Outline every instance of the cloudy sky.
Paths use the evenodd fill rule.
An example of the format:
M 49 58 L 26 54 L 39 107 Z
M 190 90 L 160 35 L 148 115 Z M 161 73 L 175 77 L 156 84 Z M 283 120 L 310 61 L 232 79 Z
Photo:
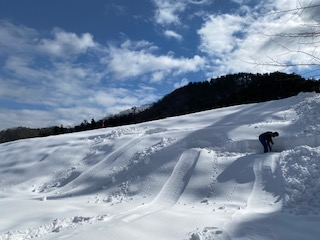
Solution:
M 132 107 L 153 103 L 177 88 L 192 82 L 205 80 L 227 74 L 242 72 L 263 73 L 275 71 L 295 72 L 307 76 L 318 76 L 319 72 L 313 70 L 312 64 L 319 64 L 318 39 L 292 37 L 302 32 L 319 30 L 315 24 L 319 21 L 320 0 L 264 0 L 122 0 L 47 0 L 0 0 L 0 130 L 16 126 L 41 127 L 56 125 L 70 126 L 80 123 L 84 120 L 99 119 Z M 295 67 L 286 67 L 276 66 L 284 64 L 302 64 Z M 315 6 L 310 8 L 300 9 L 307 6 Z

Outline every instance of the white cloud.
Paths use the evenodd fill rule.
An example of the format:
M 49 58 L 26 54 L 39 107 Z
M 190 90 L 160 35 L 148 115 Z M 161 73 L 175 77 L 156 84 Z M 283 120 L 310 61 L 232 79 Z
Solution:
M 165 36 L 169 38 L 173 38 L 179 41 L 181 41 L 183 38 L 181 35 L 171 30 L 166 30 L 164 33 Z
M 145 85 L 139 85 L 139 88 L 135 89 L 135 91 L 134 92 L 136 96 L 139 96 L 140 102 L 140 104 L 136 104 L 139 106 L 148 104 L 153 103 L 160 99 L 162 96 L 156 88 Z
M 1 114 L 0 119 L 1 123 L 0 130 L 21 126 L 25 127 L 38 128 L 52 126 L 60 126 L 61 124 L 65 127 L 71 127 L 81 123 L 85 119 L 89 121 L 93 118 L 100 119 L 106 116 L 106 112 L 102 110 L 95 108 L 91 108 L 80 106 L 76 106 L 72 108 L 56 108 L 48 110 L 22 109 L 0 109 L 1 112 L 5 112 L 6 114 Z
M 208 4 L 214 1 L 215 0 L 189 0 L 187 1 L 191 4 L 198 4 L 199 5 Z
M 134 96 L 130 90 L 121 88 L 110 88 L 106 89 L 102 90 L 104 91 L 99 90 L 93 95 L 89 99 L 89 101 L 91 101 L 107 108 L 117 105 L 126 105 L 131 104 L 136 105 L 139 101 L 139 99 Z
M 244 20 L 242 17 L 234 15 L 224 14 L 226 15 L 210 16 L 209 18 L 198 32 L 201 38 L 201 42 L 200 49 L 210 55 L 214 55 L 219 57 L 224 54 L 232 51 L 237 45 L 237 38 L 236 33 L 243 29 Z
M 19 109 L 0 109 L 0 111 L 7 114 L 0 114 L 0 130 L 13 127 L 21 126 L 32 127 L 36 128 L 56 125 L 73 126 L 80 123 L 85 119 L 89 121 L 93 118 L 97 120 L 112 114 L 116 114 L 121 111 L 126 110 L 134 106 L 140 106 L 154 102 L 161 97 L 155 89 L 150 87 L 138 86 L 134 89 L 116 88 L 101 88 L 96 90 L 92 89 L 86 90 L 80 87 L 69 92 L 63 92 L 63 90 L 51 89 L 41 89 L 36 85 L 34 89 L 30 88 L 25 88 L 22 84 L 14 83 L 14 85 L 7 85 L 6 88 L 2 88 L 4 81 L 0 80 L 0 92 L 1 96 L 8 99 L 13 98 L 17 100 L 11 93 L 17 88 L 16 94 L 20 94 L 20 102 L 25 105 L 30 103 L 31 109 Z M 44 104 L 48 107 L 42 109 L 32 109 Z M 8 91 L 8 96 L 2 95 L 2 90 Z M 80 96 L 71 96 L 76 94 Z
M 155 17 L 157 23 L 161 25 L 168 25 L 172 24 L 179 25 L 181 24 L 180 19 L 178 15 L 178 13 L 184 11 L 186 7 L 186 3 L 185 1 L 173 0 L 153 0 L 153 1 L 157 8 L 156 10 Z
M 104 59 L 103 61 L 108 67 L 108 71 L 117 79 L 121 80 L 125 80 L 129 79 L 133 77 L 141 76 L 147 74 L 152 74 L 159 77 L 161 72 L 163 77 L 169 74 L 180 74 L 199 71 L 204 64 L 204 59 L 197 55 L 190 59 L 186 58 L 175 58 L 171 55 L 161 55 L 159 56 L 153 53 L 153 49 L 152 45 L 147 49 L 143 48 L 143 49 L 132 48 L 131 46 L 135 46 L 140 44 L 130 44 L 126 42 L 126 47 L 125 49 L 123 43 L 121 49 L 114 46 L 110 46 L 109 51 L 109 57 Z
M 155 16 L 155 20 L 157 24 L 164 26 L 173 25 L 178 26 L 183 24 L 180 15 L 182 13 L 191 5 L 192 6 L 196 5 L 200 6 L 202 5 L 206 5 L 213 2 L 215 0 L 153 0 L 154 3 L 156 7 Z
M 308 26 L 311 22 L 315 23 L 315 19 L 306 16 L 310 16 L 308 8 L 299 14 L 295 11 L 288 11 L 284 12 L 285 5 L 288 4 L 287 7 L 294 7 L 285 0 L 279 0 L 277 1 L 262 2 L 254 7 L 247 6 L 243 7 L 241 15 L 236 13 L 233 14 L 213 15 L 206 19 L 201 29 L 197 30 L 201 40 L 200 50 L 204 53 L 208 55 L 211 61 L 208 66 L 209 72 L 208 77 L 217 76 L 237 72 L 260 72 L 283 71 L 293 71 L 293 68 L 287 68 L 271 65 L 284 64 L 290 64 L 311 63 L 316 61 L 309 55 L 320 56 L 320 52 L 317 46 L 320 39 L 316 37 L 312 39 L 300 38 L 281 37 L 280 34 L 285 33 L 298 33 L 305 32 Z M 306 0 L 305 2 L 300 4 L 306 4 Z
M 150 81 L 153 82 L 160 82 L 164 79 L 165 75 L 166 75 L 164 71 L 157 71 L 159 72 L 154 72 L 151 77 Z
M 16 77 L 21 78 L 28 79 L 29 83 L 31 81 L 37 81 L 38 79 L 47 78 L 47 73 L 43 72 L 38 69 L 32 68 L 31 66 L 35 60 L 31 57 L 27 56 L 15 55 L 11 55 L 13 56 L 8 56 L 4 64 L 4 69 L 8 70 L 13 75 Z
M 138 86 L 134 89 L 120 88 L 109 88 L 98 90 L 93 94 L 91 96 L 88 100 L 92 103 L 100 105 L 106 109 L 106 113 L 107 115 L 119 113 L 121 111 L 126 110 L 134 106 L 140 106 L 151 103 L 159 99 L 161 97 L 157 93 L 156 89 L 151 87 L 143 86 Z
M 93 37 L 90 33 L 85 33 L 80 36 L 73 33 L 65 32 L 64 30 L 56 28 L 52 31 L 53 39 L 42 39 L 39 46 L 40 50 L 48 54 L 56 57 L 60 57 L 64 58 L 83 53 L 89 48 L 95 46 L 95 42 L 93 41 Z
M 33 29 L 20 25 L 15 25 L 10 22 L 1 20 L 0 23 L 0 56 L 10 54 L 12 51 L 16 53 L 23 54 L 36 51 L 34 45 L 36 45 L 38 40 L 39 34 Z
M 189 81 L 185 78 L 184 78 L 179 82 L 174 84 L 174 87 L 175 89 L 180 88 L 189 84 Z
M 287 0 L 278 0 L 273 2 L 269 0 L 269 6 L 271 6 L 273 5 L 275 10 L 278 11 L 283 11 L 292 10 L 298 8 L 302 6 L 306 6 L 304 5 L 309 4 L 313 1 L 307 0 L 301 0 L 297 1 Z
M 0 24 L 0 55 L 3 66 L 0 71 L 0 94 L 1 100 L 7 102 L 14 109 L 2 109 L 1 112 L 6 112 L 6 116 L 1 115 L 1 122 L 0 129 L 19 126 L 40 127 L 70 123 L 74 124 L 82 121 L 81 117 L 103 117 L 106 113 L 105 109 L 102 110 L 88 103 L 88 99 L 94 92 L 92 86 L 101 80 L 101 73 L 97 72 L 92 68 L 91 63 L 87 64 L 73 62 L 76 57 L 85 53 L 90 48 L 96 46 L 90 34 L 84 34 L 80 36 L 60 30 L 54 30 L 54 35 L 53 39 L 41 38 L 41 33 L 26 27 L 2 21 Z M 52 60 L 48 60 L 53 56 Z
M 231 1 L 236 3 L 240 5 L 247 3 L 248 3 L 248 0 L 231 0 Z
M 105 46 L 98 44 L 89 33 L 78 34 L 55 28 L 49 36 L 25 26 L 13 24 L 7 21 L 0 21 L 0 59 L 2 64 L 0 79 L 0 98 L 9 102 L 18 109 L 21 103 L 30 108 L 29 110 L 5 110 L 13 120 L 0 119 L 3 123 L 0 127 L 12 124 L 19 125 L 41 126 L 52 124 L 78 123 L 84 119 L 97 118 L 121 111 L 136 105 L 137 106 L 153 102 L 159 99 L 162 93 L 153 88 L 155 85 L 159 89 L 166 80 L 170 86 L 180 87 L 188 83 L 185 74 L 206 70 L 209 77 L 238 72 L 266 72 L 280 70 L 292 71 L 292 68 L 282 69 L 264 63 L 312 63 L 316 61 L 307 55 L 320 56 L 318 36 L 312 39 L 277 37 L 272 35 L 280 33 L 302 33 L 318 18 L 315 9 L 300 11 L 278 12 L 299 6 L 296 1 L 287 0 L 263 1 L 253 7 L 253 1 L 232 0 L 242 5 L 239 12 L 217 15 L 203 14 L 203 25 L 197 32 L 200 38 L 199 51 L 203 56 L 194 54 L 188 57 L 178 57 L 168 49 L 166 53 L 161 53 L 161 49 L 155 44 L 146 40 L 136 41 L 127 40 L 121 43 Z M 156 7 L 155 17 L 163 29 L 171 29 L 163 32 L 167 37 L 182 40 L 182 35 L 179 35 L 174 27 L 183 27 L 181 15 L 193 5 L 209 4 L 210 0 L 153 0 Z M 306 6 L 310 4 L 309 0 L 301 0 L 299 4 Z M 81 61 L 82 57 L 91 61 Z M 310 3 L 315 4 L 320 2 L 317 0 Z M 134 85 L 132 80 L 136 81 L 140 82 Z M 148 86 L 142 84 L 155 84 Z M 41 116 L 41 120 L 35 119 Z
M 13 57 L 9 57 L 5 65 L 4 69 L 10 72 L 11 77 L 7 79 L 2 79 L 0 86 L 7 91 L 8 97 L 13 98 L 18 102 L 32 104 L 45 104 L 51 106 L 57 106 L 61 105 L 66 106 L 72 106 L 83 97 L 90 93 L 90 87 L 91 82 L 95 82 L 100 76 L 89 68 L 79 66 L 68 62 L 60 63 L 55 63 L 47 68 L 42 68 L 33 63 L 26 58 Z
M 7 114 L 0 114 L 1 127 L 0 130 L 2 130 L 8 128 L 23 126 L 24 127 L 31 127 L 35 128 L 44 127 L 48 126 L 55 125 L 55 120 L 57 119 L 55 113 L 47 111 L 37 110 L 32 110 L 24 109 L 20 110 L 6 109 L 0 109 L 1 112 L 5 112 Z
M 22 25 L 15 25 L 7 21 L 0 21 L 0 55 L 12 55 L 13 53 L 16 55 L 35 56 L 58 57 L 66 58 L 85 53 L 88 49 L 96 46 L 92 35 L 88 33 L 85 33 L 80 36 L 74 33 L 67 32 L 57 28 L 52 31 L 52 38 L 42 38 L 40 33 L 35 30 Z
M 1 124 L 0 128 L 19 126 L 20 125 L 34 127 L 65 124 L 77 124 L 84 119 L 104 117 L 109 114 L 113 114 L 131 107 L 149 104 L 161 98 L 161 93 L 150 87 L 144 86 L 126 87 L 117 87 L 117 83 L 111 80 L 123 80 L 122 86 L 125 80 L 130 80 L 134 77 L 138 77 L 146 82 L 160 84 L 166 79 L 182 74 L 199 71 L 204 64 L 204 59 L 198 56 L 191 58 L 175 58 L 173 54 L 161 55 L 157 46 L 147 41 L 124 41 L 119 47 L 113 46 L 105 47 L 95 42 L 90 34 L 79 35 L 59 29 L 53 29 L 51 37 L 43 37 L 42 33 L 26 27 L 12 24 L 8 22 L 0 22 L 0 50 L 0 56 L 4 66 L 0 71 L 0 98 L 8 102 L 18 110 L 10 110 L 10 114 L 17 120 Z M 85 58 L 90 57 L 90 61 L 82 62 L 77 60 L 82 54 Z M 41 120 L 35 119 L 41 115 Z
M 151 43 L 145 40 L 136 41 L 126 40 L 122 43 L 121 44 L 121 48 L 123 48 L 135 50 L 139 51 L 140 50 L 155 51 L 159 49 Z

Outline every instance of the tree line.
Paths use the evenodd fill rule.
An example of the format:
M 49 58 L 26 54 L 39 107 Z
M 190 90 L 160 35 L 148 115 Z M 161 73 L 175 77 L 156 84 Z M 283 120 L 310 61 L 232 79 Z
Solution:
M 147 108 L 139 111 L 134 106 L 129 113 L 113 115 L 97 121 L 93 119 L 90 121 L 84 120 L 79 124 L 73 127 L 54 126 L 45 128 L 34 129 L 23 127 L 8 129 L 0 132 L 0 143 L 27 138 L 48 136 L 96 129 L 110 127 L 132 124 L 161 119 L 167 117 L 176 116 L 213 109 L 241 104 L 254 103 L 285 98 L 294 96 L 301 92 L 320 92 L 320 81 L 313 79 L 306 79 L 294 73 L 290 74 L 278 72 L 259 74 L 245 73 L 231 74 L 206 81 L 200 82 L 192 82 L 185 86 L 175 90 Z

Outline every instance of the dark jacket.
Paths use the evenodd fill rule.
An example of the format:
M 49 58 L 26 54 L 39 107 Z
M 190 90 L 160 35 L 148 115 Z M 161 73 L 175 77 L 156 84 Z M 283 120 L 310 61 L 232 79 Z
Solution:
M 264 132 L 266 133 L 262 133 L 259 137 L 259 140 L 263 140 L 267 142 L 268 144 L 270 143 L 274 144 L 272 139 L 273 135 L 272 134 L 274 133 L 270 132 Z

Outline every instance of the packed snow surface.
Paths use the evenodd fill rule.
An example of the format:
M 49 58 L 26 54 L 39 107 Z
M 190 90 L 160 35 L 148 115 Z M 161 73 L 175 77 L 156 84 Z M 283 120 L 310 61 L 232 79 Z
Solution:
M 291 98 L 254 104 L 241 105 L 145 123 L 106 129 L 5 143 L 0 145 L 0 240 L 15 239 L 78 239 L 139 240 L 144 239 L 161 240 L 264 239 L 317 240 L 320 234 L 320 95 L 315 93 L 304 93 Z M 264 154 L 257 136 L 266 131 L 278 131 L 281 136 L 274 138 L 273 152 Z

